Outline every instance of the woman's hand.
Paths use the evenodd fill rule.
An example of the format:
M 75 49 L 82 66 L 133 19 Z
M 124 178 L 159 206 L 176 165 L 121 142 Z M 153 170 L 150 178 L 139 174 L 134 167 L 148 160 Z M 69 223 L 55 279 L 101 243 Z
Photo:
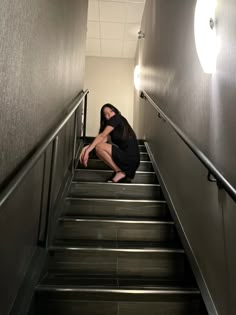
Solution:
M 83 160 L 83 164 L 86 168 L 87 167 L 89 158 L 89 151 L 87 150 L 86 149 Z
M 84 147 L 81 152 L 79 159 L 81 164 L 83 164 L 86 168 L 87 166 L 87 165 L 89 157 L 89 153 L 88 149 L 89 145 L 88 145 Z

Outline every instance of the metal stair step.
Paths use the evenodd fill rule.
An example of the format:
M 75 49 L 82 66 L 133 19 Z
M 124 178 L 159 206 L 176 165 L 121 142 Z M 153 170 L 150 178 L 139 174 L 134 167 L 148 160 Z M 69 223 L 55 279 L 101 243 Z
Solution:
M 143 200 L 129 199 L 117 199 L 77 198 L 67 198 L 65 202 L 64 211 L 63 213 L 67 215 L 76 215 L 81 216 L 85 215 L 100 216 L 105 216 L 128 217 L 139 218 L 146 217 L 153 218 L 166 219 L 170 218 L 170 216 L 166 201 Z
M 163 252 L 170 253 L 174 252 L 176 253 L 185 254 L 185 252 L 181 245 L 178 241 L 166 242 L 165 244 L 158 242 L 144 242 L 122 241 L 93 241 L 87 240 L 89 241 L 63 240 L 57 240 L 49 247 L 49 251 L 57 249 L 66 249 L 73 250 L 82 249 L 86 248 L 88 250 L 92 249 L 93 250 L 103 251 L 132 252 Z
M 59 239 L 98 240 L 107 240 L 130 241 L 138 241 L 165 242 L 174 240 L 177 236 L 175 226 L 173 221 L 163 221 L 146 218 L 141 219 L 127 218 L 103 217 L 87 217 L 65 216 L 59 219 L 58 225 L 55 237 L 55 239 Z
M 147 152 L 146 147 L 144 144 L 140 144 L 138 145 L 139 147 L 140 152 Z
M 146 141 L 143 140 L 138 140 L 138 145 L 140 152 L 147 152 L 144 142 Z M 89 138 L 91 139 L 86 139 L 84 143 L 84 147 L 85 146 L 91 143 L 94 139 L 95 138 Z
M 101 277 L 88 277 L 50 273 L 43 280 L 36 290 L 36 299 L 40 312 L 44 314 L 53 314 L 62 315 L 67 314 L 72 315 L 79 314 L 112 315 L 131 315 L 135 314 L 142 315 L 147 314 L 154 315 L 158 314 L 173 315 L 207 315 L 200 293 L 193 281 L 182 281 L 178 279 L 171 280 L 163 278 L 147 278 Z
M 189 270 L 184 250 L 180 246 L 180 244 L 172 242 L 165 243 L 151 242 L 132 242 L 110 241 L 89 241 L 67 240 L 56 240 L 49 250 L 50 254 L 49 266 L 49 270 L 72 273 L 82 273 L 91 275 L 128 276 L 151 277 L 185 277 L 189 274 Z
M 51 298 L 56 296 L 61 298 L 72 299 L 80 299 L 85 296 L 89 299 L 100 299 L 109 301 L 113 300 L 118 301 L 148 301 L 152 302 L 159 301 L 175 301 L 178 295 L 178 301 L 186 298 L 187 297 L 191 299 L 200 299 L 200 294 L 199 289 L 193 284 L 186 282 L 186 283 L 177 280 L 171 281 L 163 279 L 153 279 L 109 278 L 88 277 L 88 278 L 80 276 L 72 276 L 61 274 L 49 274 L 37 288 L 37 293 L 43 293 Z
M 89 315 L 156 315 L 160 314 L 167 315 L 208 315 L 203 302 L 199 294 L 186 294 L 183 292 L 178 292 L 169 296 L 161 291 L 154 292 L 152 291 L 138 292 L 137 290 L 128 292 L 124 292 L 120 290 L 103 293 L 97 292 L 94 290 L 79 291 L 72 299 L 69 292 L 73 292 L 70 287 L 63 289 L 66 293 L 61 292 L 61 287 L 53 289 L 55 290 L 53 293 L 52 289 L 42 288 L 37 294 L 36 300 L 37 306 L 37 315 L 49 315 L 53 314 L 62 315 L 79 315 L 77 314 Z M 134 299 L 131 300 L 127 299 L 128 295 Z M 153 300 L 149 299 L 153 296 Z
M 96 159 L 90 158 L 88 162 L 88 169 L 109 170 L 110 170 L 110 167 L 108 166 L 102 161 L 98 159 Z M 151 161 L 141 161 L 139 166 L 137 170 L 138 171 L 142 171 L 153 172 L 153 167 Z M 77 168 L 85 168 L 83 165 L 79 164 Z
M 84 144 L 86 145 L 91 143 L 95 138 L 96 137 L 86 137 L 84 140 Z M 140 145 L 144 145 L 144 144 L 146 140 L 142 139 L 137 139 L 138 144 Z
M 112 170 L 101 170 L 81 169 L 77 169 L 74 174 L 73 181 L 88 182 L 106 182 L 108 178 L 110 178 L 113 172 Z M 146 184 L 146 183 L 150 184 L 157 183 L 157 179 L 155 173 L 156 172 L 152 172 L 138 171 L 132 181 L 132 183 L 141 183 Z
M 73 275 L 66 273 L 58 273 L 50 272 L 44 276 L 41 282 L 39 287 L 52 285 L 57 286 L 69 286 L 73 287 L 77 286 L 89 288 L 93 288 L 96 287 L 97 289 L 107 287 L 105 288 L 122 289 L 137 289 L 141 290 L 152 289 L 157 290 L 161 289 L 166 290 L 173 290 L 177 289 L 184 290 L 191 289 L 189 290 L 197 289 L 195 279 L 193 278 L 183 278 L 185 279 L 177 278 L 163 278 L 133 277 L 113 277 L 95 276 L 91 276 L 80 274 Z
M 96 198 L 101 198 L 130 199 L 159 200 L 163 199 L 161 191 L 159 184 L 149 184 L 111 183 L 89 182 L 72 182 L 69 192 L 69 197 L 78 197 L 89 198 L 87 197 Z
M 148 152 L 140 152 L 140 161 L 150 161 L 150 158 Z M 96 151 L 94 150 L 93 149 L 90 153 L 90 158 L 94 159 L 98 159 L 97 154 L 96 156 Z
M 112 172 L 108 166 L 96 157 L 95 151 L 91 152 L 87 169 L 80 165 L 75 171 L 68 194 L 64 202 L 63 213 L 59 219 L 56 232 L 48 251 L 48 268 L 47 273 L 35 290 L 36 315 L 46 314 L 71 315 L 83 314 L 88 315 L 182 315 L 208 315 L 195 281 L 184 251 L 178 237 L 174 223 L 171 219 L 167 204 L 163 196 L 143 141 L 139 141 L 139 146 L 141 161 L 135 177 L 131 183 L 106 183 Z

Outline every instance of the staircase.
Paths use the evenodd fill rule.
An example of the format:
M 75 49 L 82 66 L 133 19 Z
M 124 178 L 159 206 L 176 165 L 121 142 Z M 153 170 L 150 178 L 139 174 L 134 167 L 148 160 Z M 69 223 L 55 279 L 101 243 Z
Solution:
M 111 170 L 93 155 L 89 162 L 88 169 L 78 168 L 75 172 L 67 197 L 64 202 L 64 211 L 59 219 L 54 239 L 49 249 L 48 272 L 42 279 L 35 292 L 36 308 L 36 314 L 79 315 L 155 315 L 203 315 L 207 314 L 198 289 L 176 231 L 175 225 L 171 218 L 144 144 L 140 142 L 141 163 L 135 178 L 132 183 L 106 183 L 106 179 L 111 175 Z

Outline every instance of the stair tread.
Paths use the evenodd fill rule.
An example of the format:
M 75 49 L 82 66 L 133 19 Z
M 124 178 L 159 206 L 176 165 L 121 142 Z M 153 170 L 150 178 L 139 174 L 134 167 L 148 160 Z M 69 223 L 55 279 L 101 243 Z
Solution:
M 62 249 L 72 249 L 76 250 L 79 249 L 98 250 L 131 251 L 152 251 L 175 252 L 184 253 L 184 249 L 181 246 L 179 242 L 145 242 L 137 241 L 139 242 L 125 241 L 111 241 L 105 240 L 99 241 L 95 240 L 91 241 L 81 240 L 77 240 L 71 239 L 73 240 L 55 240 L 53 244 L 49 249 L 51 250 Z
M 92 157 L 88 159 L 91 161 L 98 161 L 102 163 L 105 163 L 103 161 L 96 157 Z M 152 164 L 152 162 L 150 160 L 146 161 L 142 161 L 144 160 L 140 161 L 140 163 L 145 163 Z M 79 164 L 80 166 L 80 163 Z
M 160 187 L 160 184 L 156 183 L 132 183 L 134 182 L 128 183 L 119 183 L 101 182 L 94 182 L 84 181 L 72 180 L 71 184 L 75 184 L 77 185 L 79 184 L 84 185 L 88 184 L 92 186 L 93 185 L 113 185 L 111 186 L 118 185 L 133 186 L 156 187 Z
M 91 169 L 95 170 L 100 169 L 105 166 L 106 167 L 102 169 L 109 170 L 111 170 L 112 169 L 108 166 L 101 160 L 97 158 L 91 157 L 88 161 L 88 166 L 86 167 L 78 161 L 78 163 L 76 163 L 76 167 L 75 170 L 82 169 Z M 138 167 L 137 171 L 153 171 L 152 162 L 149 160 L 141 160 Z
M 82 221 L 91 222 L 101 222 L 108 223 L 112 222 L 117 223 L 128 223 L 141 224 L 139 223 L 148 224 L 168 224 L 172 225 L 176 224 L 173 221 L 169 220 L 159 220 L 152 218 L 147 217 L 146 219 L 145 217 L 139 218 L 124 217 L 104 216 L 86 216 L 66 215 L 64 216 L 59 218 L 59 221 L 73 221 L 84 222 Z
M 84 146 L 91 143 L 95 138 L 96 137 L 88 136 L 84 139 Z M 143 144 L 147 141 L 144 139 L 137 139 L 138 146 L 139 145 L 145 145 Z M 78 140 L 80 139 L 79 137 Z
M 86 276 L 73 274 L 61 273 L 57 273 L 51 272 L 44 277 L 38 287 L 40 289 L 46 287 L 69 288 L 75 288 L 99 289 L 126 290 L 160 290 L 167 291 L 171 290 L 186 291 L 186 290 L 199 292 L 195 282 L 192 278 L 187 279 L 183 279 L 153 278 L 142 278 L 120 277 L 112 277 Z
M 159 199 L 155 200 L 151 199 L 152 200 L 136 199 L 124 199 L 106 198 L 87 197 L 81 197 L 67 196 L 65 199 L 65 201 L 77 201 L 79 202 L 80 200 L 85 201 L 95 202 L 99 201 L 102 202 L 100 201 L 118 202 L 116 201 L 126 203 L 128 202 L 141 203 L 147 204 L 145 203 L 156 204 L 162 204 L 167 205 L 167 203 L 165 200 L 161 200 Z
M 97 169 L 81 168 L 77 168 L 76 167 L 75 172 L 86 172 L 90 171 L 89 172 L 93 171 L 94 172 L 99 172 L 111 173 L 115 172 L 111 169 L 103 170 L 105 169 Z M 155 171 L 142 171 L 138 170 L 137 169 L 136 174 L 148 174 L 146 175 L 152 174 L 156 174 Z
M 111 302 L 114 307 L 114 314 L 120 313 L 119 309 L 123 302 L 125 314 L 132 314 L 139 313 L 140 302 L 146 303 L 141 310 L 142 314 L 151 312 L 169 314 L 175 306 L 179 314 L 190 314 L 192 309 L 196 315 L 202 313 L 201 308 L 197 314 L 196 309 L 201 301 L 201 294 L 193 275 L 187 263 L 185 252 L 176 233 L 175 224 L 170 215 L 169 210 L 154 171 L 152 162 L 143 142 L 139 147 L 141 159 L 136 178 L 130 183 L 107 183 L 106 180 L 113 171 L 92 152 L 87 169 L 78 163 L 64 202 L 63 214 L 58 219 L 57 230 L 48 249 L 48 270 L 35 289 L 38 302 L 39 313 L 72 314 L 96 314 L 98 309 L 100 314 L 111 314 Z M 98 303 L 103 302 L 103 308 L 98 307 Z M 152 304 L 146 304 L 155 302 L 154 309 Z M 188 307 L 192 302 L 192 308 Z

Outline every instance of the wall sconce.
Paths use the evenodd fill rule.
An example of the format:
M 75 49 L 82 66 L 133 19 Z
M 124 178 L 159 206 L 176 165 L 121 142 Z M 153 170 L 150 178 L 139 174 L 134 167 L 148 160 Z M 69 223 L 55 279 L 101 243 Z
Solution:
M 196 6 L 195 8 L 194 27 L 195 43 L 197 52 L 202 68 L 205 73 L 214 73 L 216 68 L 217 49 L 216 26 L 215 14 L 216 4 L 217 0 L 197 0 Z
M 140 30 L 138 33 L 138 39 L 142 39 L 146 37 L 145 36 L 144 32 Z
M 134 71 L 134 85 L 137 91 L 138 90 L 140 89 L 140 66 L 138 65 L 136 65 Z

